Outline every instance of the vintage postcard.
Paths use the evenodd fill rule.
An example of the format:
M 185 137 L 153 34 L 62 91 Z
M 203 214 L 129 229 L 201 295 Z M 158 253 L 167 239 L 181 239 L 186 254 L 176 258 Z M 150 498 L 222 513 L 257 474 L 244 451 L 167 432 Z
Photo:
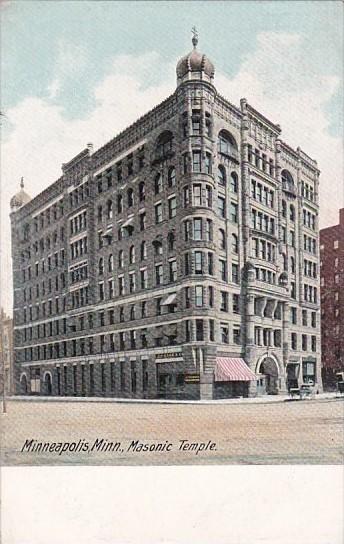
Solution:
M 3 467 L 158 465 L 343 465 L 344 335 L 344 255 L 343 112 L 343 6 L 342 2 L 237 1 L 227 2 L 5 1 L 1 3 L 2 37 L 1 340 L 1 462 Z

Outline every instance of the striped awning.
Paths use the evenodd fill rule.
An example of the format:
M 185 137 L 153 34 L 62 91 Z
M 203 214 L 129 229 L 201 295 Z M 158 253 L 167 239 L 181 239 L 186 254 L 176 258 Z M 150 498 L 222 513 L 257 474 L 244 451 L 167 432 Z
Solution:
M 248 366 L 242 358 L 238 358 L 216 357 L 215 376 L 215 381 L 249 381 L 256 380 L 255 374 L 250 370 Z

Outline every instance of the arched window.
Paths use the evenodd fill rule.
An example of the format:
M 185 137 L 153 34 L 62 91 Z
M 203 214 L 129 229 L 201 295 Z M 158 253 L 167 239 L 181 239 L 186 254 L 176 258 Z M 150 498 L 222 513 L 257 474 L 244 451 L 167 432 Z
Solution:
M 117 198 L 117 209 L 118 213 L 122 213 L 123 209 L 123 199 L 122 195 L 118 195 Z
M 145 184 L 144 182 L 140 182 L 139 187 L 139 200 L 141 201 L 145 200 Z
M 101 257 L 98 262 L 98 271 L 99 275 L 103 275 L 104 271 L 104 262 L 103 257 Z
M 124 264 L 124 254 L 123 250 L 119 250 L 118 257 L 118 266 L 119 268 L 123 268 Z
M 158 173 L 155 178 L 155 194 L 159 194 L 161 192 L 163 187 L 162 182 L 162 177 L 160 173 Z
M 113 204 L 111 200 L 110 200 L 108 201 L 107 202 L 107 219 L 111 219 L 113 216 Z
M 218 152 L 220 153 L 228 156 L 232 156 L 237 150 L 237 144 L 234 138 L 229 132 L 225 130 L 221 130 L 218 137 Z
M 232 234 L 231 239 L 232 237 L 232 252 L 235 254 L 239 253 L 238 252 L 238 238 L 236 234 Z
M 237 193 L 238 191 L 238 176 L 235 171 L 231 173 L 231 178 L 230 182 L 231 186 L 231 190 L 233 193 Z
M 135 262 L 135 247 L 132 245 L 129 250 L 129 262 L 130 264 L 134 264 Z
M 147 249 L 146 242 L 144 241 L 141 242 L 140 250 L 140 254 L 141 260 L 145 260 L 147 257 Z
M 290 258 L 290 265 L 291 273 L 295 274 L 295 259 L 292 255 Z
M 286 218 L 287 212 L 287 210 L 286 201 L 282 200 L 282 217 Z
M 175 186 L 176 182 L 176 177 L 175 166 L 174 168 L 173 166 L 169 168 L 168 173 L 168 183 L 169 187 L 171 187 Z
M 223 229 L 219 229 L 219 245 L 221 249 L 225 249 L 226 247 L 226 242 L 225 231 Z
M 290 220 L 294 222 L 295 220 L 295 207 L 292 205 L 290 205 Z
M 219 165 L 218 168 L 218 181 L 219 185 L 224 186 L 226 185 L 226 173 L 225 168 L 223 165 Z
M 111 272 L 113 271 L 114 267 L 114 263 L 113 254 L 110 254 L 108 258 L 108 271 Z
M 172 151 L 173 139 L 173 134 L 169 131 L 164 131 L 159 137 L 157 141 L 156 152 L 156 158 L 158 159 L 162 159 L 167 158 L 171 155 Z
M 127 201 L 128 207 L 132 207 L 134 203 L 134 196 L 133 189 L 131 188 L 129 188 L 127 192 Z
M 281 173 L 282 184 L 290 185 L 294 185 L 294 181 L 292 176 L 290 172 L 289 171 L 284 169 Z
M 162 242 L 158 240 L 154 240 L 153 243 L 155 255 L 162 255 L 163 253 L 163 246 Z

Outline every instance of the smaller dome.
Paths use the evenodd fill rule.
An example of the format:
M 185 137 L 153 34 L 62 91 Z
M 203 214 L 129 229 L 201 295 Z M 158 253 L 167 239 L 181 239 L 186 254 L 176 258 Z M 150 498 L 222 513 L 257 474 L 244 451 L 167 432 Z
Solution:
M 185 77 L 192 73 L 200 73 L 206 76 L 210 80 L 214 79 L 215 69 L 213 63 L 209 60 L 205 54 L 203 54 L 196 49 L 198 41 L 197 35 L 194 35 L 192 42 L 194 47 L 193 50 L 178 61 L 176 69 L 177 79 L 178 83 L 182 81 Z
M 12 210 L 17 209 L 26 204 L 31 200 L 31 198 L 24 190 L 24 181 L 22 176 L 20 184 L 20 191 L 13 196 L 10 201 L 10 206 Z

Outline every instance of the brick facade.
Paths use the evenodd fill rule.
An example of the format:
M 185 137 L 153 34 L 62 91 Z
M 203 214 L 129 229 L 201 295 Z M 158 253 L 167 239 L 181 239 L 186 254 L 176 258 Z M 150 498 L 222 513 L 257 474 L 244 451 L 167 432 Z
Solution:
M 318 165 L 300 149 L 293 150 L 281 140 L 281 130 L 242 99 L 239 109 L 216 92 L 213 65 L 195 49 L 177 65 L 177 88 L 175 93 L 96 152 L 90 145 L 62 168 L 62 177 L 27 204 L 21 205 L 18 194 L 11 210 L 17 393 L 137 397 L 210 398 L 235 394 L 251 395 L 283 392 L 292 381 L 313 379 L 321 390 L 318 255 Z M 257 381 L 239 385 L 214 384 L 216 356 L 241 357 L 257 376 Z
M 325 228 L 320 231 L 321 286 L 321 319 L 323 374 L 324 385 L 329 388 L 333 388 L 336 382 L 336 372 L 340 371 L 344 371 L 344 207 L 339 212 L 339 224 L 331 227 Z

